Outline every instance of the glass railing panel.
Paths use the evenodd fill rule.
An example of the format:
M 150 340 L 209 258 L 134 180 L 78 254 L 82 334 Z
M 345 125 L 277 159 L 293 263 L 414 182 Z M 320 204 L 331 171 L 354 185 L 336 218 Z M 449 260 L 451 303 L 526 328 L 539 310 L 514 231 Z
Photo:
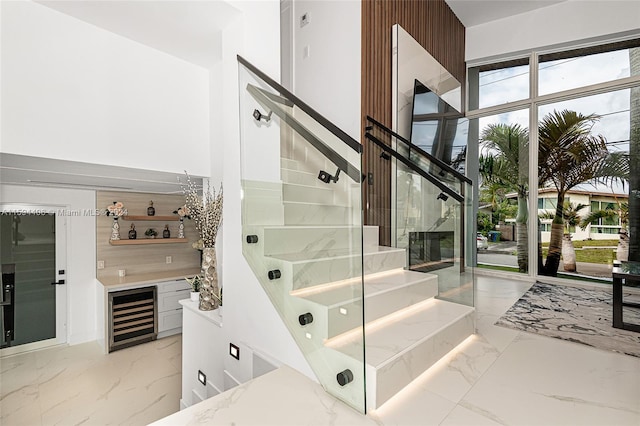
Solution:
M 450 160 L 448 163 L 435 157 L 419 146 L 411 143 L 383 126 L 373 119 L 369 118 L 369 134 L 391 147 L 404 157 L 409 159 L 421 169 L 429 173 L 442 183 L 446 185 L 459 194 L 462 190 L 461 184 L 466 178 L 464 175 L 465 150 L 460 150 L 454 159 Z
M 294 96 L 239 57 L 242 203 L 243 255 L 325 390 L 360 411 L 365 412 L 365 383 L 363 313 L 363 243 L 360 145 L 334 127 Z
M 476 248 L 473 227 L 472 214 L 473 210 L 472 187 L 469 179 L 451 167 L 434 160 L 371 119 L 365 138 L 366 149 L 373 149 L 375 161 L 390 161 L 392 176 L 391 224 L 392 243 L 395 247 L 407 250 L 407 269 L 438 275 L 438 298 L 473 307 L 473 252 Z M 368 165 L 371 169 L 375 169 L 375 165 Z

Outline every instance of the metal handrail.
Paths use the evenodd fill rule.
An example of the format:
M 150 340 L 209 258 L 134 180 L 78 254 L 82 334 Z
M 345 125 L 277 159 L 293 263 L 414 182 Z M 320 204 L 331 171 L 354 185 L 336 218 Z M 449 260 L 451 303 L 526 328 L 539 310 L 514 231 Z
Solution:
M 386 152 L 391 155 L 413 171 L 421 176 L 436 186 L 442 191 L 456 200 L 461 203 L 464 201 L 464 196 L 456 192 L 446 185 L 439 179 L 433 176 L 432 174 L 425 171 L 414 163 L 374 136 L 367 132 L 364 137 L 366 138 L 374 143 Z
M 431 162 L 448 173 L 452 175 L 461 181 L 467 182 L 468 184 L 472 184 L 472 180 L 441 160 L 428 153 L 401 136 L 368 115 L 367 120 L 391 135 L 393 137 L 407 145 L 408 145 L 411 150 L 414 150 L 422 156 L 427 158 Z
M 277 104 L 289 105 L 286 98 L 281 98 L 276 95 L 251 84 L 248 84 L 246 89 L 261 106 L 267 110 L 271 111 L 287 124 L 320 152 L 340 170 L 347 174 L 355 182 L 360 183 L 362 180 L 362 175 L 360 169 L 354 166 L 328 145 L 316 136 L 290 113 Z
M 237 60 L 249 70 L 273 88 L 285 98 L 303 111 L 308 115 L 319 123 L 333 134 L 339 139 L 358 153 L 362 152 L 362 145 L 334 124 L 309 106 L 301 100 L 256 67 L 241 56 L 237 54 Z

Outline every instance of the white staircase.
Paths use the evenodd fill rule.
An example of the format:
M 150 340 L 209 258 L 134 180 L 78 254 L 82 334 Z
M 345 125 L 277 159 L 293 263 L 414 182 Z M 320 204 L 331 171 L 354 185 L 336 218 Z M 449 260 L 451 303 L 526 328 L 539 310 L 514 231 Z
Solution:
M 243 181 L 243 253 L 327 391 L 357 407 L 363 404 L 362 395 L 364 387 L 363 367 L 362 302 L 364 297 L 367 409 L 376 409 L 474 332 L 474 308 L 437 299 L 438 291 L 438 276 L 405 270 L 407 255 L 405 250 L 379 246 L 377 227 L 360 227 L 360 204 L 352 201 L 360 198 L 360 186 L 344 176 L 336 183 L 326 184 L 317 179 L 318 170 L 304 170 L 306 163 L 284 158 L 281 162 L 281 183 Z M 343 386 L 337 383 L 336 374 L 348 369 L 353 373 L 353 381 Z M 364 295 L 362 291 L 361 273 L 364 268 Z M 363 246 L 364 258 L 359 255 Z

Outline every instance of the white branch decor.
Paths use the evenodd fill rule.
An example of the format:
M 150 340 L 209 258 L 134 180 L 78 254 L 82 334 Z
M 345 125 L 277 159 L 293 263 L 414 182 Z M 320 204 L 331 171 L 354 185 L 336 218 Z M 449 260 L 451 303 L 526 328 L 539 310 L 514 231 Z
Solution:
M 221 183 L 218 195 L 208 184 L 206 193 L 203 187 L 203 196 L 198 195 L 198 188 L 191 178 L 189 174 L 185 171 L 187 182 L 185 186 L 183 183 L 182 187 L 190 217 L 195 221 L 195 226 L 201 239 L 203 240 L 204 248 L 214 248 L 216 241 L 218 231 L 222 221 L 223 199 L 223 188 Z
M 208 184 L 206 193 L 203 188 L 203 196 L 198 196 L 198 188 L 185 170 L 187 182 L 183 189 L 189 214 L 194 221 L 203 245 L 202 254 L 202 278 L 200 287 L 199 310 L 210 310 L 217 309 L 222 303 L 222 292 L 218 284 L 217 265 L 215 246 L 217 234 L 222 221 L 223 197 L 222 183 L 217 195 Z

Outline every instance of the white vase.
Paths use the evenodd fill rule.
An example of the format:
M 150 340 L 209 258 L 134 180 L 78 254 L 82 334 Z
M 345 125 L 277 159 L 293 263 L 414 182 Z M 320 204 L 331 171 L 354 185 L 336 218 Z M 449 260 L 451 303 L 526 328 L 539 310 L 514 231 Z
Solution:
M 192 291 L 191 293 L 190 291 L 190 300 L 194 302 L 198 302 L 199 300 L 199 296 L 200 294 L 201 293 Z
M 178 238 L 185 238 L 184 229 L 184 222 L 182 218 L 180 218 L 179 225 L 179 229 Z
M 202 270 L 203 278 L 200 287 L 199 309 L 205 311 L 217 309 L 219 305 L 219 300 L 213 295 L 218 295 L 219 293 L 217 270 L 216 249 L 214 248 L 203 248 Z
M 117 217 L 114 217 L 113 220 L 112 231 L 110 240 L 120 240 L 120 236 L 119 229 L 120 229 Z

